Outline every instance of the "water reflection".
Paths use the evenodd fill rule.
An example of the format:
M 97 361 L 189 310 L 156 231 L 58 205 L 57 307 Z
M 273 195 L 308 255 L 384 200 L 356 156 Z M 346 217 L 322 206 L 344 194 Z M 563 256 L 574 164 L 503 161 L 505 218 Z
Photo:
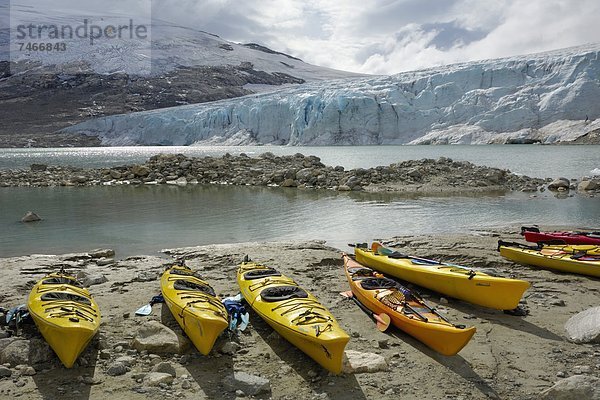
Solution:
M 325 190 L 305 190 L 261 187 L 197 186 L 177 187 L 164 185 L 160 186 L 138 186 L 64 188 L 0 188 L 0 256 L 8 256 L 35 253 L 56 253 L 87 250 L 99 247 L 115 248 L 120 256 L 155 253 L 163 248 L 216 243 L 294 239 L 323 239 L 335 246 L 342 248 L 348 243 L 396 235 L 461 232 L 485 228 L 537 223 L 552 225 L 589 226 L 600 220 L 600 202 L 594 198 L 575 197 L 562 200 L 546 197 L 531 199 L 525 194 L 469 197 L 424 197 L 414 199 L 387 193 L 371 194 L 351 192 L 341 193 Z M 23 224 L 18 221 L 28 209 L 35 211 L 45 219 L 39 223 Z

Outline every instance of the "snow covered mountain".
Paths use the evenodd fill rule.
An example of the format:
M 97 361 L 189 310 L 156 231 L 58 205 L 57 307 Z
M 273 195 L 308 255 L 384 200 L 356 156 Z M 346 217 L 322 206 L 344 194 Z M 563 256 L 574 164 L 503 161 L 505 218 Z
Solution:
M 66 40 L 66 51 L 28 51 L 26 45 L 46 41 L 37 39 L 20 39 L 18 25 L 40 27 L 49 25 L 78 29 L 87 19 L 88 25 L 106 26 L 128 21 L 128 16 L 102 10 L 103 3 L 96 3 L 100 9 L 95 15 L 87 16 L 81 11 L 61 9 L 51 0 L 23 0 L 10 6 L 0 0 L 0 121 L 0 147 L 41 146 L 45 147 L 95 145 L 99 143 L 97 139 L 79 135 L 54 134 L 57 130 L 96 117 L 213 101 L 317 81 L 361 76 L 357 74 L 311 65 L 296 58 L 253 43 L 237 44 L 200 30 L 179 26 L 160 20 L 140 20 L 151 28 L 148 40 L 99 40 L 92 46 L 87 38 Z M 9 34 L 9 21 L 14 35 Z
M 533 55 L 465 63 L 405 73 L 387 77 L 365 77 L 318 81 L 291 88 L 226 100 L 102 118 L 87 121 L 63 130 L 101 137 L 103 145 L 185 145 L 215 143 L 224 144 L 353 145 L 381 144 L 516 143 L 575 141 L 590 135 L 597 137 L 600 127 L 600 59 L 600 43 Z

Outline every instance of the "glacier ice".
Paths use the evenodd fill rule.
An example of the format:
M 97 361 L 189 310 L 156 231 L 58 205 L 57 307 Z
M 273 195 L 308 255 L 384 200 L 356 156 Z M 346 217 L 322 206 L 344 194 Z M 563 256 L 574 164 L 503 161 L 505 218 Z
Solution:
M 388 76 L 358 77 L 310 82 L 300 86 L 233 99 L 102 118 L 87 121 L 63 130 L 99 136 L 105 145 L 155 145 L 232 144 L 325 145 L 495 143 L 518 142 L 537 142 L 548 143 L 574 139 L 600 128 L 600 43 L 532 55 L 457 64 Z

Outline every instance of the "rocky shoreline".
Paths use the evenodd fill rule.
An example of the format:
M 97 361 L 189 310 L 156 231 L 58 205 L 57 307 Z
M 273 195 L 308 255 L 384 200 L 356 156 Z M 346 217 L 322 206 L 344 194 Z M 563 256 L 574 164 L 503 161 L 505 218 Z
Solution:
M 153 185 L 168 184 L 182 186 L 198 184 L 212 184 L 310 188 L 344 191 L 439 193 L 463 193 L 505 191 L 537 192 L 547 189 L 565 192 L 576 190 L 594 194 L 600 191 L 600 178 L 583 177 L 579 180 L 562 178 L 558 180 L 533 178 L 514 174 L 507 170 L 476 165 L 465 161 L 454 161 L 448 158 L 412 160 L 368 169 L 360 168 L 348 170 L 341 166 L 325 166 L 317 156 L 306 156 L 299 153 L 292 156 L 278 156 L 268 152 L 256 157 L 250 157 L 243 153 L 238 156 L 227 154 L 221 157 L 190 158 L 180 154 L 161 154 L 153 156 L 145 163 L 106 168 L 87 169 L 64 166 L 50 166 L 42 164 L 32 164 L 30 169 L 18 169 L 0 170 L 0 187 L 24 187 L 140 185 Z
M 34 282 L 45 274 L 63 267 L 83 280 L 100 306 L 103 321 L 98 335 L 72 369 L 64 369 L 33 325 L 23 327 L 20 336 L 9 336 L 5 330 L 0 330 L 0 396 L 9 398 L 44 399 L 66 397 L 76 399 L 218 398 L 231 399 L 254 398 L 293 399 L 382 399 L 413 398 L 448 399 L 571 399 L 598 398 L 600 355 L 597 344 L 575 342 L 566 330 L 573 316 L 597 305 L 600 281 L 588 277 L 557 273 L 516 265 L 501 258 L 494 248 L 498 238 L 512 240 L 520 238 L 516 230 L 490 231 L 459 235 L 437 235 L 393 238 L 386 243 L 417 254 L 466 264 L 490 273 L 524 279 L 532 283 L 521 302 L 529 315 L 516 316 L 443 297 L 426 290 L 420 290 L 426 299 L 455 323 L 477 326 L 473 340 L 455 357 L 442 357 L 400 331 L 379 332 L 365 314 L 338 293 L 348 289 L 341 267 L 340 252 L 318 241 L 216 245 L 166 250 L 164 256 L 139 256 L 119 259 L 109 250 L 60 255 L 37 255 L 0 259 L 2 292 L 0 306 L 22 304 Z M 201 272 L 221 296 L 238 294 L 235 276 L 237 265 L 246 254 L 291 276 L 313 293 L 328 307 L 351 337 L 346 353 L 358 363 L 339 376 L 331 375 L 283 339 L 251 311 L 250 328 L 236 336 L 222 335 L 209 356 L 202 356 L 194 350 L 165 306 L 156 304 L 150 317 L 136 317 L 133 312 L 159 292 L 159 274 L 175 259 L 185 259 L 189 266 Z

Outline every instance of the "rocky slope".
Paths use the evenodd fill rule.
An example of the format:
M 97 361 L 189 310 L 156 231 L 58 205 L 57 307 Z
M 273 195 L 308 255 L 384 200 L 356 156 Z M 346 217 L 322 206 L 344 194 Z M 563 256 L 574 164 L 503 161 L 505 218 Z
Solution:
M 23 326 L 20 336 L 11 336 L 3 329 L 0 334 L 0 395 L 7 398 L 45 399 L 63 397 L 82 399 L 242 398 L 305 399 L 382 399 L 413 398 L 450 399 L 518 399 L 593 398 L 598 395 L 598 373 L 600 354 L 595 344 L 570 342 L 571 317 L 598 304 L 599 281 L 587 277 L 555 273 L 516 265 L 501 258 L 494 249 L 498 237 L 513 240 L 519 236 L 509 230 L 456 236 L 399 237 L 390 241 L 406 251 L 467 264 L 490 273 L 528 280 L 533 286 L 525 293 L 522 304 L 530 313 L 525 316 L 516 316 L 472 305 L 423 290 L 424 297 L 453 322 L 477 327 L 477 331 L 470 343 L 455 357 L 440 356 L 397 329 L 381 334 L 364 312 L 338 294 L 348 288 L 341 270 L 340 252 L 317 242 L 287 243 L 252 243 L 195 247 L 166 251 L 171 257 L 140 256 L 120 259 L 108 251 L 53 256 L 39 255 L 0 259 L 2 290 L 0 304 L 6 307 L 22 303 L 34 282 L 48 272 L 63 267 L 80 277 L 90 288 L 102 311 L 103 322 L 98 335 L 71 370 L 64 369 L 33 325 Z M 220 295 L 233 295 L 239 291 L 235 282 L 236 267 L 245 254 L 280 270 L 316 295 L 332 312 L 351 338 L 346 350 L 356 363 L 372 362 L 368 373 L 349 368 L 341 376 L 332 376 L 278 335 L 253 312 L 249 328 L 242 335 L 222 336 L 209 356 L 204 357 L 194 350 L 164 305 L 155 305 L 151 317 L 135 317 L 133 312 L 159 292 L 159 275 L 174 258 L 185 259 L 189 266 L 200 271 Z
M 571 142 L 585 136 L 588 143 L 598 143 L 597 131 L 600 127 L 600 113 L 595 100 L 600 97 L 600 44 L 594 44 L 546 53 L 458 64 L 384 77 L 355 78 L 350 80 L 317 82 L 294 88 L 218 102 L 94 119 L 64 130 L 68 133 L 81 133 L 99 137 L 105 145 L 167 144 L 180 145 L 221 143 L 228 144 L 268 143 L 272 144 L 305 145 L 424 144 L 546 143 Z

